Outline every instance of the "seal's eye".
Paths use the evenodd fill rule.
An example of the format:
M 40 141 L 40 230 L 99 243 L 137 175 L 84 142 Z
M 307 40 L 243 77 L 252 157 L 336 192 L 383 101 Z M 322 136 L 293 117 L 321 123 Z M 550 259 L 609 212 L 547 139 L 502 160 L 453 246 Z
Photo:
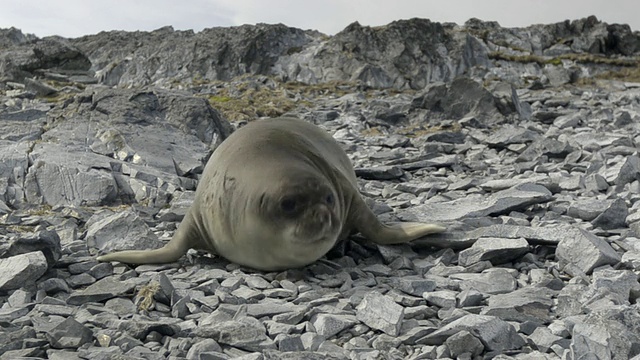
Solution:
M 293 198 L 286 198 L 281 201 L 280 206 L 283 212 L 287 213 L 291 213 L 295 211 L 297 206 L 297 201 Z
M 325 199 L 325 202 L 329 205 L 333 205 L 334 201 L 334 197 L 333 194 L 328 194 Z

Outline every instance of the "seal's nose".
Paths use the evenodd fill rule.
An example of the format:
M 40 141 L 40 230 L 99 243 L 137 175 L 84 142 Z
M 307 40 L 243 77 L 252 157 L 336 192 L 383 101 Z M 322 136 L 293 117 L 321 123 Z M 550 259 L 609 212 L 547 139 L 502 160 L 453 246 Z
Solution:
M 331 214 L 329 210 L 325 207 L 318 207 L 315 211 L 314 217 L 319 224 L 326 225 L 330 225 L 331 221 Z

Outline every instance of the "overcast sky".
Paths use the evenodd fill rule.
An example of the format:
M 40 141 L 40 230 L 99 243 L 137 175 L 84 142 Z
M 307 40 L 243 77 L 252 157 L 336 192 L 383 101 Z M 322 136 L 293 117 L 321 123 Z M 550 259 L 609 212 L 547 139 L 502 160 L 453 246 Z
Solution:
M 417 17 L 427 18 L 433 21 L 463 23 L 471 17 L 496 21 L 506 27 L 516 27 L 539 23 L 549 23 L 595 15 L 601 20 L 611 23 L 628 23 L 633 30 L 640 31 L 640 0 L 325 0 L 321 1 L 301 0 L 0 0 L 0 28 L 16 27 L 27 33 L 33 33 L 40 37 L 51 35 L 74 37 L 111 30 L 153 30 L 168 24 L 179 30 L 190 29 L 197 31 L 211 27 L 261 23 L 280 23 L 304 29 L 314 29 L 330 35 L 337 33 L 352 22 L 357 21 L 364 25 L 383 25 L 395 20 Z

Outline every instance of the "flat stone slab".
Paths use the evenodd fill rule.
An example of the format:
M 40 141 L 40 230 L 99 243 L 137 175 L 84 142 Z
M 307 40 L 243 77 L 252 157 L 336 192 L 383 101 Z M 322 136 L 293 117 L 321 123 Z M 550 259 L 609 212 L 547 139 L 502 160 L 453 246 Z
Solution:
M 550 323 L 551 317 L 550 311 L 553 304 L 552 298 L 556 292 L 547 288 L 529 287 L 518 289 L 510 293 L 491 295 L 488 299 L 488 306 L 483 309 L 481 314 L 496 316 L 506 321 L 511 321 L 524 322 L 528 321 L 540 324 Z
M 447 202 L 435 203 L 428 203 L 408 208 L 408 209 L 397 214 L 401 220 L 410 221 L 443 222 L 460 220 L 461 219 L 503 214 L 515 210 L 522 209 L 534 204 L 542 203 L 552 200 L 552 193 L 544 186 L 532 183 L 526 183 L 517 185 L 511 188 L 494 193 L 487 196 L 482 195 L 470 196 L 460 199 Z
M 615 264 L 621 261 L 621 255 L 614 250 L 608 242 L 601 238 L 584 230 L 580 230 L 577 236 L 563 238 L 556 248 L 556 256 L 561 260 L 567 263 L 570 263 L 578 267 L 584 273 L 589 274 L 596 267 L 609 264 Z
M 477 290 L 482 293 L 493 294 L 507 293 L 515 290 L 517 285 L 516 280 L 512 273 L 503 268 L 493 268 L 480 273 L 462 273 L 454 274 L 449 277 L 452 279 L 461 280 L 460 285 L 461 289 Z
M 375 329 L 380 330 L 390 335 L 395 336 L 399 335 L 404 315 L 404 308 L 396 303 L 390 298 L 375 291 L 366 295 L 356 308 L 356 316 L 358 320 L 363 322 L 368 326 Z
M 418 343 L 429 345 L 438 345 L 442 344 L 451 336 L 463 330 L 465 330 L 479 337 L 487 350 L 492 351 L 501 351 L 518 348 L 523 345 L 523 340 L 518 336 L 513 326 L 497 317 L 484 315 L 469 314 L 448 324 L 419 340 Z
M 33 283 L 47 271 L 48 265 L 46 258 L 41 251 L 36 251 L 10 257 L 4 259 L 0 259 L 0 291 L 6 291 L 18 289 L 29 283 Z
M 529 249 L 529 244 L 526 239 L 522 238 L 511 239 L 505 238 L 497 238 L 492 237 L 488 238 L 481 238 L 473 244 L 471 248 L 464 250 L 459 253 L 458 264 L 464 266 L 468 266 L 481 261 L 490 261 L 492 264 L 497 265 L 509 262 L 526 253 Z
M 134 289 L 136 285 L 135 283 L 126 281 L 119 280 L 113 276 L 102 279 L 83 290 L 74 292 L 67 300 L 67 304 L 72 305 L 80 305 L 87 302 L 97 302 L 113 298 L 122 295 L 131 293 Z

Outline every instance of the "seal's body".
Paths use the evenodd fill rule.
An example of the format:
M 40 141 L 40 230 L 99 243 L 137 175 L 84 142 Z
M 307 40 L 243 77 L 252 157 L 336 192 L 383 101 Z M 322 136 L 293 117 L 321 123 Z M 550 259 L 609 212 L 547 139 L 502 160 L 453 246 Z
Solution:
M 404 243 L 432 233 L 445 231 L 443 227 L 431 224 L 411 223 L 382 224 L 365 204 L 358 191 L 355 173 L 349 159 L 338 143 L 327 133 L 318 127 L 295 118 L 280 118 L 255 121 L 235 131 L 213 153 L 205 168 L 196 191 L 194 202 L 169 243 L 163 248 L 145 251 L 122 251 L 98 257 L 98 261 L 118 261 L 137 264 L 170 262 L 178 259 L 190 248 L 205 250 L 239 264 L 257 269 L 271 271 L 308 265 L 324 255 L 341 239 L 356 231 L 375 243 L 382 244 Z

